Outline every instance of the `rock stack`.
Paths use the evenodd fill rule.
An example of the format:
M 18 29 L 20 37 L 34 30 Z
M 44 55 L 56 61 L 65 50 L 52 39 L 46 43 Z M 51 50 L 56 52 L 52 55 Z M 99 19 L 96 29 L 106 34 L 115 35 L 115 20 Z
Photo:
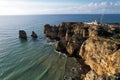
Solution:
M 32 32 L 31 37 L 36 38 L 38 37 L 36 33 L 33 31 Z
M 19 30 L 19 38 L 23 39 L 27 39 L 27 35 L 25 31 L 23 30 Z
M 25 31 L 23 30 L 19 30 L 19 38 L 27 40 L 25 39 L 27 39 L 27 35 Z M 37 34 L 33 31 L 32 32 L 31 37 L 34 38 L 38 38 Z

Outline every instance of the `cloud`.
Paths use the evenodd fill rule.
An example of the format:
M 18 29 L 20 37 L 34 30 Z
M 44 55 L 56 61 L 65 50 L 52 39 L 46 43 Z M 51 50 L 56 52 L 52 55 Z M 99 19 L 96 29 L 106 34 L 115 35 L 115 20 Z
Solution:
M 48 2 L 39 2 L 35 1 L 31 2 L 25 1 L 0 1 L 0 14 L 3 15 L 9 15 L 16 14 L 14 15 L 23 14 L 84 14 L 88 13 L 90 14 L 105 13 L 120 13 L 120 8 L 119 10 L 120 4 L 120 2 L 103 2 L 97 3 L 98 2 L 83 3 L 85 4 L 81 3 L 60 3 L 54 2 L 56 3 L 51 2 L 47 3 Z
M 107 13 L 105 14 L 112 13 L 120 13 L 120 9 L 119 8 L 120 6 L 120 2 L 112 3 L 114 2 L 103 2 L 99 3 L 91 2 L 92 3 L 88 3 L 88 4 L 77 7 L 76 6 L 76 10 L 82 11 L 80 12 L 83 13 L 91 13 L 89 14 L 94 13 L 94 14 L 101 13 Z

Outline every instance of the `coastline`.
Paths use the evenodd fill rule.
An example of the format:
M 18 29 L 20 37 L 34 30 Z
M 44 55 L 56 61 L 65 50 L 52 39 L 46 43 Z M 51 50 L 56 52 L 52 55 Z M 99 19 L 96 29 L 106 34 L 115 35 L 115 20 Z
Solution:
M 56 53 L 55 51 L 55 47 L 53 43 L 52 44 L 48 42 L 47 41 L 45 36 L 43 33 L 44 28 L 44 24 L 48 23 L 49 24 L 52 26 L 57 25 L 62 22 L 80 22 L 78 21 L 85 22 L 89 22 L 93 20 L 99 20 L 99 16 L 90 16 L 87 18 L 86 19 L 87 15 L 83 16 L 81 15 L 73 16 L 75 15 L 69 16 L 65 15 L 59 16 L 60 15 L 54 16 L 55 15 L 51 16 L 10 16 L 12 17 L 6 16 L 0 17 L 0 23 L 1 21 L 0 28 L 1 26 L 0 34 L 1 38 L 0 39 L 1 42 L 0 43 L 1 44 L 0 49 L 1 54 L 0 57 L 1 68 L 0 69 L 2 71 L 0 77 L 1 80 L 8 78 L 8 79 L 12 79 L 14 78 L 15 80 L 20 79 L 20 80 L 24 79 L 29 80 L 39 78 L 37 77 L 41 76 L 40 80 L 63 80 L 64 76 L 63 76 L 65 71 L 64 67 L 66 66 L 66 60 L 68 61 L 67 63 L 70 63 L 71 68 L 70 67 L 67 71 L 67 73 L 69 73 L 73 70 L 70 69 L 75 69 L 71 67 L 76 63 L 71 61 L 75 60 L 74 59 L 74 57 L 65 57 L 64 55 Z M 85 57 L 81 58 L 93 67 L 92 66 L 88 60 L 90 60 L 89 56 L 91 56 L 92 59 L 96 61 L 95 65 L 97 68 L 96 63 L 100 64 L 101 65 L 102 64 L 106 66 L 106 63 L 108 63 L 108 61 L 110 65 L 114 59 L 115 64 L 114 62 L 113 65 L 116 70 L 117 61 L 118 60 L 117 56 L 120 56 L 113 52 L 117 52 L 117 49 L 119 50 L 119 46 L 118 49 L 117 47 L 119 44 L 116 45 L 116 41 L 120 40 L 120 39 L 112 38 L 110 37 L 110 39 L 106 40 L 106 38 L 101 39 L 103 38 L 95 39 L 91 38 L 85 42 L 87 44 L 84 44 L 84 45 L 82 49 L 85 49 L 85 52 L 81 52 L 81 53 L 86 54 L 88 54 L 88 58 L 86 55 L 79 54 Z M 19 39 L 18 36 L 18 31 L 21 30 L 21 29 L 26 31 L 27 35 L 27 41 Z M 119 22 L 119 15 L 117 15 L 117 17 L 114 15 L 110 15 L 108 19 L 106 16 L 106 22 Z M 89 78 L 87 80 L 94 75 L 91 74 L 94 74 L 96 78 L 97 77 L 96 74 L 97 70 L 96 72 L 91 71 L 84 75 L 88 77 Z M 38 34 L 38 38 L 37 39 L 33 39 L 31 36 L 31 32 L 34 31 Z M 103 72 L 108 72 L 104 70 L 109 69 L 112 71 L 113 67 L 111 69 L 108 67 L 111 67 L 107 64 L 107 69 L 104 66 L 103 70 L 104 69 Z M 104 53 L 101 59 L 98 58 L 101 58 L 102 51 L 107 52 L 106 55 L 107 56 L 106 58 L 108 59 L 102 59 L 106 57 Z M 84 47 L 85 46 L 88 46 L 91 50 L 91 51 L 87 50 L 91 53 L 91 55 L 86 52 L 87 47 Z M 91 46 L 87 43 L 90 43 L 94 46 L 89 47 Z M 106 43 L 106 47 L 103 43 L 101 42 L 105 42 Z M 92 50 L 97 52 L 93 52 L 95 54 L 92 54 Z M 81 75 L 79 73 L 79 79 L 76 80 L 79 80 Z M 113 39 L 114 42 L 113 42 L 109 40 Z M 108 60 L 111 59 L 111 62 L 106 60 Z M 43 76 L 44 71 L 46 72 Z M 91 43 L 91 41 L 95 42 L 93 43 Z M 47 69 L 49 65 L 49 70 Z M 98 62 L 98 61 L 102 61 L 99 63 Z M 113 37 L 117 37 L 116 35 Z M 111 52 L 108 53 L 108 51 L 109 51 Z M 111 43 L 111 45 L 108 44 Z M 93 45 L 96 44 L 96 46 Z M 100 50 L 97 49 L 100 48 Z M 109 55 L 110 53 L 111 55 L 111 56 Z M 114 56 L 114 57 L 112 56 L 113 54 Z M 117 70 L 118 72 L 119 70 L 119 69 Z M 102 70 L 98 70 L 101 71 L 103 71 Z M 79 67 L 80 69 L 80 64 Z M 62 70 L 60 69 L 63 68 Z M 28 76 L 31 75 L 33 76 Z M 94 79 L 97 80 L 99 79 Z M 107 48 L 108 45 L 108 49 Z M 103 48 L 104 46 L 104 50 Z
M 118 24 L 114 23 L 110 24 L 112 23 L 106 25 L 105 23 L 105 25 L 101 24 L 98 22 L 92 22 L 91 24 L 87 24 L 83 22 L 64 22 L 62 23 L 57 26 L 56 25 L 52 26 L 48 24 L 47 23 L 44 27 L 44 33 L 46 36 L 47 37 L 51 39 L 52 40 L 57 40 L 57 43 L 55 45 L 56 51 L 61 54 L 66 53 L 67 56 L 70 57 L 75 57 L 79 63 L 80 65 L 85 66 L 80 70 L 83 70 L 83 73 L 79 75 L 81 75 L 81 79 L 82 79 L 86 80 L 88 77 L 89 76 L 92 74 L 95 76 L 97 76 L 96 79 L 100 78 L 103 79 L 104 79 L 104 77 L 113 79 L 117 79 L 117 76 L 115 77 L 116 74 L 119 74 L 119 72 L 114 73 L 114 76 L 113 74 L 104 76 L 103 77 L 99 76 L 99 73 L 98 72 L 94 70 L 94 68 L 90 67 L 93 65 L 85 62 L 87 61 L 85 57 L 83 56 L 85 51 L 82 47 L 84 47 L 84 45 L 88 45 L 84 43 L 90 39 L 96 39 L 96 40 L 100 39 L 105 38 L 104 41 L 106 41 L 108 37 L 109 39 L 111 36 L 111 38 L 115 35 L 117 34 L 113 32 L 115 31 L 111 31 L 113 30 L 111 29 L 115 27 L 110 27 L 114 25 L 115 26 L 117 25 L 118 26 L 117 29 L 116 28 L 116 26 L 114 30 L 117 30 L 119 28 L 120 30 L 120 26 L 118 22 Z M 116 31 L 119 36 L 120 32 L 118 31 Z M 94 79 L 95 79 L 92 75 L 91 77 Z M 120 46 L 119 43 L 116 45 Z M 109 74 L 109 72 L 107 73 L 106 71 L 106 74 Z M 102 76 L 103 74 L 100 73 Z M 90 53 L 89 51 L 88 55 Z M 107 29 L 110 28 L 109 30 Z M 119 49 L 118 52 L 119 54 Z M 95 44 L 94 42 L 93 44 Z M 117 62 L 116 64 L 118 64 Z M 99 68 L 99 65 L 98 66 Z

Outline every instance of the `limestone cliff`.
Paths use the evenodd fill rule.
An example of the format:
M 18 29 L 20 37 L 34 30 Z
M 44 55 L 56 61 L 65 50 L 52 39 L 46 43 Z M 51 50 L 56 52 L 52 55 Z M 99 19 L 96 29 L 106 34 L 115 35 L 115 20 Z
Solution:
M 81 59 L 81 56 L 84 60 L 80 61 L 82 73 L 81 75 L 81 79 L 88 80 L 119 80 L 120 74 L 120 36 L 120 29 L 118 29 L 113 31 L 108 27 L 110 26 L 94 25 L 87 25 L 82 22 L 64 22 L 56 26 L 51 26 L 48 24 L 47 23 L 44 27 L 44 31 L 45 35 L 51 39 L 53 39 L 57 40 L 57 43 L 55 45 L 55 49 L 60 52 L 68 54 L 69 56 L 73 56 L 77 58 Z M 85 61 L 86 64 L 90 66 L 91 70 L 92 71 L 89 71 L 90 69 L 84 66 L 84 61 Z
M 94 71 L 99 75 L 103 75 L 110 76 L 114 75 L 118 73 L 120 73 L 120 42 L 118 41 L 113 40 L 105 38 L 99 37 L 91 37 L 87 39 L 82 45 L 80 49 L 79 55 L 80 55 L 91 68 Z
M 48 36 L 50 39 L 54 39 L 58 41 L 56 44 L 56 50 L 62 52 L 66 53 L 71 56 L 75 55 L 73 56 L 75 56 L 79 54 L 79 49 L 83 42 L 88 38 L 89 34 L 88 27 L 83 25 L 85 24 L 82 22 L 63 22 L 57 26 L 52 26 L 48 24 L 47 23 L 44 27 L 44 32 L 47 38 Z

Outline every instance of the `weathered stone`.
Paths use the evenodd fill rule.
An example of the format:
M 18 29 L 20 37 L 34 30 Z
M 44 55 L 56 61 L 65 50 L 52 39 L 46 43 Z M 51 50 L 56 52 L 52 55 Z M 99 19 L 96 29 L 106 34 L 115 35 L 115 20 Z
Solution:
M 78 56 L 79 52 L 79 50 L 82 44 L 86 39 L 87 38 L 84 38 L 79 35 L 73 35 L 69 41 L 68 42 L 66 46 L 66 49 L 69 55 L 74 56 Z
M 74 29 L 72 30 L 74 30 L 74 34 L 78 34 L 82 37 L 88 37 L 89 36 L 88 27 L 81 26 L 77 25 L 74 25 Z
M 38 37 L 36 33 L 33 31 L 32 30 L 32 35 L 31 35 L 33 38 L 37 38 Z
M 111 32 L 110 30 L 110 33 L 108 28 L 99 24 L 97 25 L 87 24 L 80 22 L 64 22 L 56 26 L 51 26 L 48 24 L 45 25 L 44 28 L 45 26 L 44 32 L 48 38 L 49 37 L 51 39 L 58 39 L 58 41 L 56 44 L 56 50 L 74 57 L 78 58 L 83 57 L 81 58 L 85 59 L 80 61 L 81 64 L 83 64 L 85 65 L 81 65 L 81 73 L 85 75 L 88 72 L 88 73 L 84 79 L 87 80 L 107 80 L 111 79 L 112 80 L 117 79 L 113 76 L 115 75 L 118 75 L 120 72 L 120 58 L 119 60 L 120 54 L 120 42 L 118 41 L 116 41 L 116 39 L 118 40 L 119 39 L 119 35 L 120 31 L 118 30 L 114 32 L 114 31 Z M 110 38 L 113 36 L 113 32 L 116 35 L 117 32 L 117 38 Z M 91 69 L 90 68 L 94 71 L 87 72 Z M 85 60 L 85 61 L 87 65 L 84 64 L 84 60 Z M 73 71 L 74 73 L 74 68 Z M 104 37 L 106 38 L 103 38 Z
M 19 38 L 23 39 L 27 39 L 27 35 L 25 31 L 23 30 L 19 30 Z
M 69 30 L 66 31 L 65 40 L 68 42 L 70 40 L 73 34 L 74 33 Z
M 51 26 L 48 24 L 47 23 L 44 27 L 44 31 L 45 35 L 51 39 L 54 39 L 59 40 L 58 35 L 58 27 L 56 26 Z
M 88 72 L 83 79 L 84 80 L 119 80 L 119 76 L 116 75 L 110 76 L 103 75 L 103 76 L 98 75 L 93 71 L 92 70 Z
M 119 55 L 120 51 L 120 42 L 111 40 L 109 39 L 104 38 L 100 37 L 91 37 L 88 39 L 82 44 L 79 55 L 84 59 L 85 59 L 85 61 L 91 68 L 93 70 L 99 75 L 104 75 L 111 76 L 115 74 L 120 73 L 120 58 L 119 60 L 120 54 Z
M 98 35 L 98 31 L 97 33 L 98 27 L 99 26 L 90 26 L 89 31 L 89 37 L 99 36 Z
M 59 41 L 55 44 L 55 48 L 58 52 L 59 51 L 63 53 L 66 53 L 66 41 L 65 40 L 61 40 Z

